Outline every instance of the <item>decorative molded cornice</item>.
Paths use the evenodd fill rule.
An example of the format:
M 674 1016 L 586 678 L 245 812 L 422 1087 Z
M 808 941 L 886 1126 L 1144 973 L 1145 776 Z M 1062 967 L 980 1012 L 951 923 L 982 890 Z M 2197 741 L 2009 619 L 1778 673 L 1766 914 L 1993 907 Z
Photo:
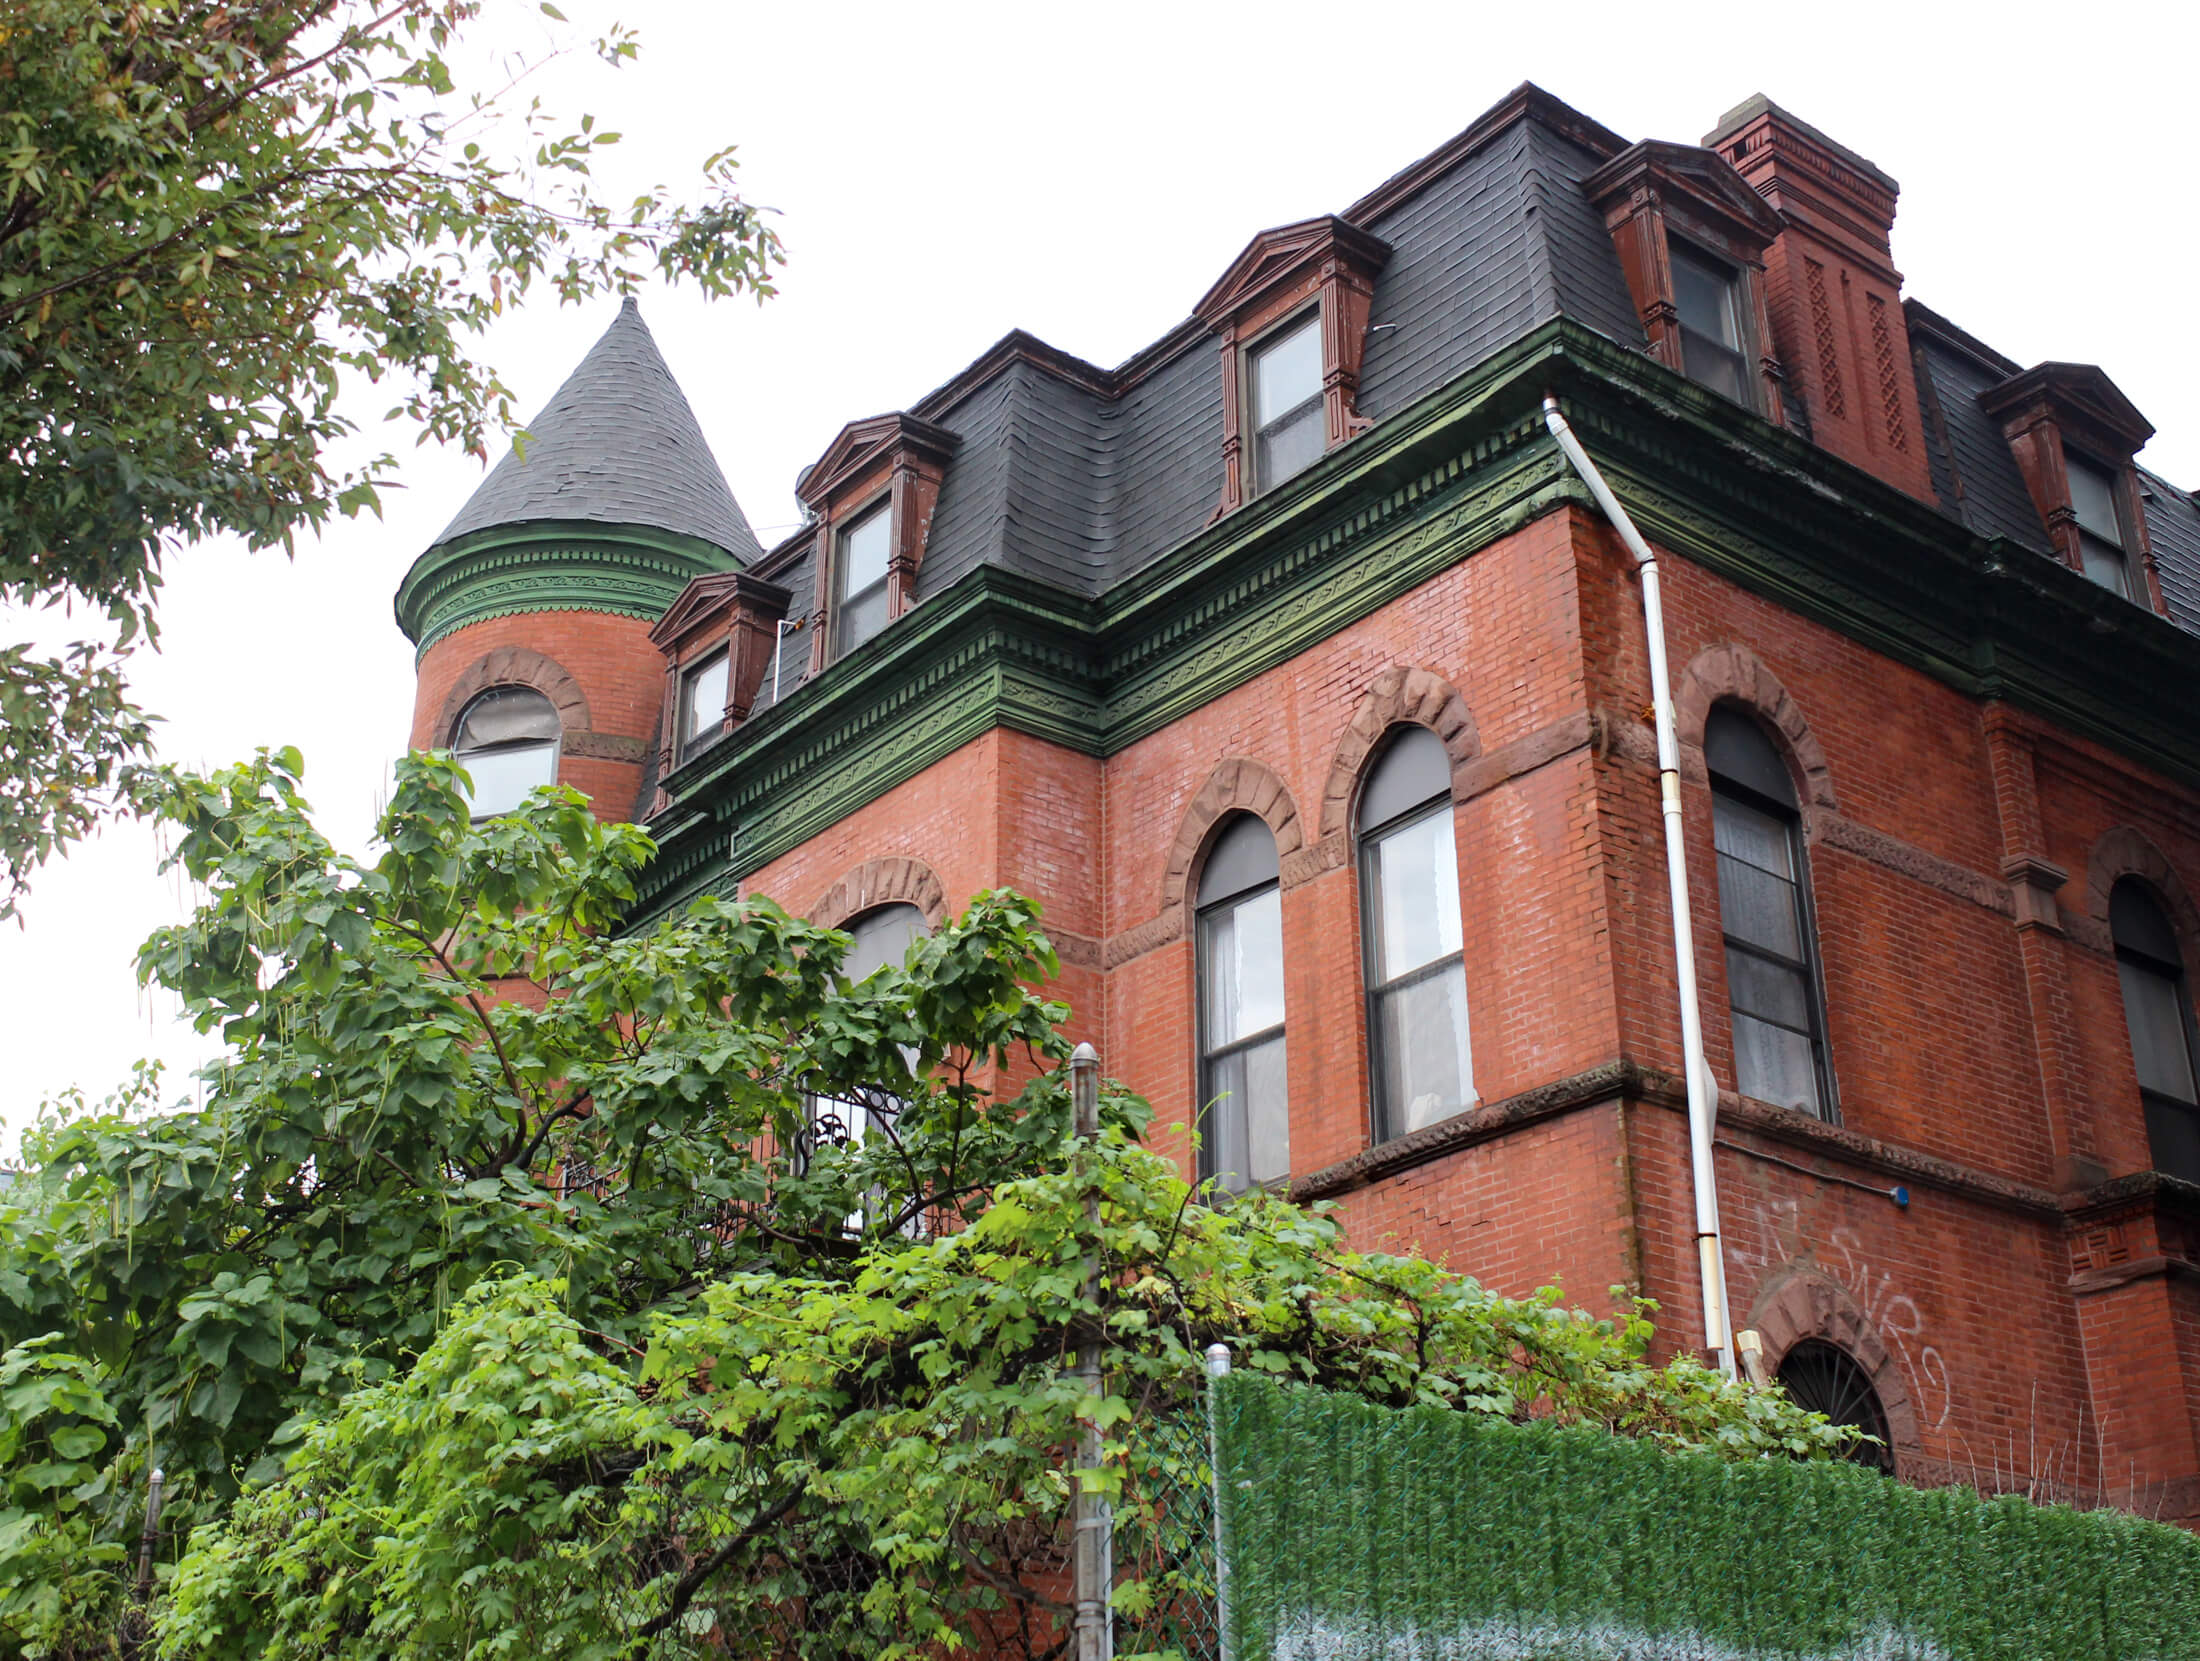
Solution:
M 1740 178 L 1725 158 L 1709 150 L 1651 139 L 1627 147 L 1583 182 L 1583 191 L 1601 211 L 1615 198 L 1632 191 L 1659 189 L 1680 193 L 1701 213 L 1715 217 L 1730 236 L 1755 243 L 1759 249 L 1771 242 L 1783 228 L 1779 215 Z
M 2032 551 L 1976 537 L 1944 514 L 1576 323 L 1558 319 L 1496 354 L 1477 369 L 1199 534 L 1098 600 L 1017 573 L 982 565 L 664 781 L 675 808 L 657 823 L 664 851 L 646 877 L 637 922 L 702 889 L 728 885 L 992 727 L 1006 726 L 1105 757 L 1294 656 L 1528 522 L 1584 498 L 1540 420 L 1540 398 L 1551 390 L 1646 533 L 1669 550 L 1972 696 L 2003 698 L 2189 787 L 2200 788 L 2200 746 L 2189 721 L 2189 687 L 2200 680 L 2200 641 Z M 1976 897 L 1999 910 L 2007 891 L 1987 878 Z
M 432 548 L 415 561 L 397 590 L 396 620 L 421 653 L 454 630 L 492 617 L 545 611 L 592 611 L 657 620 L 694 577 L 738 568 L 733 556 L 705 541 L 651 528 L 545 521 L 479 531 Z
M 1194 308 L 1194 315 L 1219 328 L 1330 259 L 1370 279 L 1387 261 L 1392 250 L 1387 242 L 1337 216 L 1328 215 L 1259 232 Z
M 842 487 L 887 458 L 907 455 L 942 467 L 961 441 L 960 435 L 912 415 L 895 412 L 847 424 L 797 484 L 797 496 L 810 508 L 824 507 Z

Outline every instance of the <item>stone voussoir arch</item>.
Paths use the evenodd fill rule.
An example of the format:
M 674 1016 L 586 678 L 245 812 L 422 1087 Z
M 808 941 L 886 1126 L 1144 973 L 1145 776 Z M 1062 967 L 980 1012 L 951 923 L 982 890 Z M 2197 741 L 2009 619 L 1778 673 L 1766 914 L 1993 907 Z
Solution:
M 1748 1322 L 1761 1336 L 1766 1374 L 1772 1376 L 1796 1345 L 1811 1338 L 1831 1343 L 1852 1357 L 1868 1376 L 1887 1420 L 1889 1441 L 1899 1473 L 1922 1454 L 1919 1418 L 1902 1367 L 1873 1322 L 1846 1288 L 1813 1263 L 1796 1261 L 1777 1272 L 1758 1290 Z
M 1343 836 L 1349 827 L 1356 791 L 1369 759 L 1394 725 L 1415 724 L 1430 728 L 1444 745 L 1454 777 L 1480 754 L 1479 731 L 1465 702 L 1451 682 L 1430 669 L 1399 665 L 1378 674 L 1356 708 L 1335 753 L 1320 807 L 1319 836 L 1324 843 Z
M 1264 763 L 1247 757 L 1232 757 L 1218 764 L 1187 806 L 1163 872 L 1162 915 L 1182 915 L 1199 859 L 1218 824 L 1235 813 L 1248 812 L 1264 820 L 1275 839 L 1279 862 L 1298 851 L 1304 844 L 1304 834 L 1296 804 L 1283 780 Z
M 2194 953 L 2200 952 L 2200 907 L 2196 907 L 2190 890 L 2160 848 L 2137 828 L 2124 824 L 2108 831 L 2096 841 L 2089 856 L 2085 902 L 2087 913 L 2098 926 L 2098 943 L 2107 948 L 2113 938 L 2109 935 L 2111 897 L 2117 881 L 2134 876 L 2150 887 L 2166 909 L 2190 969 L 2200 969 Z
M 1770 669 L 1748 647 L 1727 642 L 1699 652 L 1680 676 L 1674 691 L 1677 737 L 1700 758 L 1709 714 L 1716 703 L 1729 702 L 1745 708 L 1778 737 L 1784 756 L 1797 779 L 1801 803 L 1830 811 L 1838 810 L 1826 757 L 1801 708 Z
M 562 730 L 568 735 L 592 730 L 586 697 L 578 681 L 556 661 L 536 650 L 519 646 L 501 646 L 469 666 L 452 685 L 443 702 L 432 742 L 438 747 L 451 744 L 460 714 L 477 695 L 498 687 L 515 686 L 532 688 L 547 698 L 557 711 Z
M 809 921 L 824 927 L 839 928 L 866 912 L 888 904 L 910 904 L 922 911 L 928 928 L 937 929 L 946 921 L 945 889 L 929 865 L 913 857 L 896 855 L 874 858 L 857 865 L 834 882 L 808 911 Z

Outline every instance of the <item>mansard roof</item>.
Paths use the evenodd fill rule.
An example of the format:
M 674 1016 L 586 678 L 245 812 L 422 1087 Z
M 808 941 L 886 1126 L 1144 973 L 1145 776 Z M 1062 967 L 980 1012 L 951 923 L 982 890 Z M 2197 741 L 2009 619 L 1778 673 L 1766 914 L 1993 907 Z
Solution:
M 437 546 L 480 531 L 540 521 L 614 524 L 665 531 L 702 540 L 747 563 L 763 552 L 633 299 L 629 296 L 613 322 L 527 428 L 525 442 L 506 454 L 438 539 Z
M 1389 253 L 1376 276 L 1356 411 L 1376 423 L 1410 408 L 1555 318 L 1566 318 L 1636 352 L 1649 344 L 1592 184 L 1628 154 L 1676 174 L 1759 233 L 1775 227 L 1772 211 L 1719 155 L 1687 145 L 1629 142 L 1533 85 L 1520 86 L 1449 141 L 1342 210 L 1258 235 L 1184 321 L 1112 369 L 1094 365 L 1020 331 L 1010 332 L 907 412 L 959 441 L 947 466 L 916 587 L 918 599 L 938 594 L 981 567 L 1000 567 L 1094 598 L 1115 589 L 1200 534 L 1212 521 L 1222 486 L 1223 372 L 1218 310 L 1268 263 L 1322 236 Z M 1973 530 L 2049 554 L 2045 531 L 1984 396 L 2022 368 L 1914 305 L 1909 315 L 1926 319 L 1919 369 L 1929 463 L 1941 510 Z M 2142 496 L 2172 621 L 2200 633 L 2200 515 L 2190 495 L 2142 471 Z M 769 553 L 760 570 L 811 603 L 815 532 L 804 528 Z M 1843 149 L 1848 186 L 1893 192 L 1893 180 Z M 844 460 L 876 428 L 876 420 L 846 429 L 833 449 Z M 807 668 L 809 645 L 790 640 L 784 669 L 792 681 Z M 1722 132 L 1770 107 L 1756 99 L 1727 117 Z

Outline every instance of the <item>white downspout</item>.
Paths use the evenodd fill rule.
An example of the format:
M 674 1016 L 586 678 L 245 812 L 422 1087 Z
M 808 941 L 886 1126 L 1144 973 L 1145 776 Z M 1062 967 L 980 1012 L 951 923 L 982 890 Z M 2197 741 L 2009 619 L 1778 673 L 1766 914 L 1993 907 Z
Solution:
M 1712 1153 L 1717 1097 L 1704 1057 L 1686 865 L 1675 713 L 1669 680 L 1657 555 L 1640 533 L 1565 420 L 1555 397 L 1546 396 L 1542 405 L 1548 429 L 1636 561 L 1639 569 L 1651 676 L 1676 975 L 1684 1052 L 1696 1237 L 1705 1325 L 1705 1345 L 1727 1377 L 1735 1374 Z

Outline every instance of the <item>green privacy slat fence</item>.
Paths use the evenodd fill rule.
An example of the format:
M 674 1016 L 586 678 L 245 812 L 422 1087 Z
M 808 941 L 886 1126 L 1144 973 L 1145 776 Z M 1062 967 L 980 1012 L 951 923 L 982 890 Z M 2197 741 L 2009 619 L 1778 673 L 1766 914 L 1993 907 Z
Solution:
M 1587 1430 L 1509 1425 L 1436 1410 L 1388 1411 L 1342 1397 L 1236 1374 L 1215 1385 L 1228 1661 L 1979 1661 L 2165 1661 L 2200 1657 L 2200 1540 L 2171 1527 L 2106 1512 L 2084 1513 L 1952 1490 L 1916 1491 L 1849 1464 L 1728 1463 Z

